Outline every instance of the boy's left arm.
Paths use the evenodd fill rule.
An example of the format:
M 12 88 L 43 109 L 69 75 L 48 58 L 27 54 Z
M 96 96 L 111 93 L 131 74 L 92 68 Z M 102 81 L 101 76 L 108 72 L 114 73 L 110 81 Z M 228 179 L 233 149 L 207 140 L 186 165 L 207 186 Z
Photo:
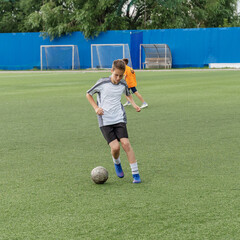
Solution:
M 127 99 L 132 105 L 136 110 L 138 112 L 142 111 L 141 110 L 141 108 L 137 105 L 136 104 L 133 99 L 132 95 L 128 95 L 130 96 L 126 96 Z

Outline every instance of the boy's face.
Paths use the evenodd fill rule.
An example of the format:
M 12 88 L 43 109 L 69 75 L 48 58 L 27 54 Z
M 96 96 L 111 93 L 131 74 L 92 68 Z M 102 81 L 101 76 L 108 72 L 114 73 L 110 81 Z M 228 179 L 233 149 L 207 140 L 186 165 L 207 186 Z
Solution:
M 111 79 L 112 83 L 117 84 L 118 84 L 123 77 L 124 75 L 124 70 L 121 70 L 116 68 L 113 70 L 112 68 L 111 73 L 112 71 Z

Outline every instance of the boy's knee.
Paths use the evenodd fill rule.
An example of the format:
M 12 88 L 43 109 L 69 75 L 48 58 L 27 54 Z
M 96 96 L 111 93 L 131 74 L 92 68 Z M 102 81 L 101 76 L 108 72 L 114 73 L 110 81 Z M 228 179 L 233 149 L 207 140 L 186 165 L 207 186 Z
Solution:
M 111 145 L 111 151 L 114 153 L 118 153 L 120 151 L 120 147 L 119 143 L 118 143 Z
M 124 140 L 121 141 L 122 146 L 125 151 L 130 151 L 131 149 L 131 145 L 128 139 Z

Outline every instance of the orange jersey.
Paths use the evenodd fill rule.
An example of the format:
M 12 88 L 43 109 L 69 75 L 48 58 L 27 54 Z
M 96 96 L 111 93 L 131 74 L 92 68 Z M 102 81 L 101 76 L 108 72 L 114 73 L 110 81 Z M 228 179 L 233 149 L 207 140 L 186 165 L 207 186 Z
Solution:
M 135 73 L 133 69 L 126 65 L 126 67 L 125 74 L 124 72 L 126 83 L 127 81 L 128 88 L 136 87 L 137 86 L 136 77 Z

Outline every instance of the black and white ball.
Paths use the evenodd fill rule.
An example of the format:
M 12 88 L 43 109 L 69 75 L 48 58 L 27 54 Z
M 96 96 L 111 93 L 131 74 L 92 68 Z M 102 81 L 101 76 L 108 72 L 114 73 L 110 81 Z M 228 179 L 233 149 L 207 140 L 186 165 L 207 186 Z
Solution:
M 91 177 L 94 183 L 95 182 L 97 184 L 102 184 L 106 182 L 108 178 L 108 173 L 107 169 L 101 166 L 99 166 L 95 168 L 91 171 Z

